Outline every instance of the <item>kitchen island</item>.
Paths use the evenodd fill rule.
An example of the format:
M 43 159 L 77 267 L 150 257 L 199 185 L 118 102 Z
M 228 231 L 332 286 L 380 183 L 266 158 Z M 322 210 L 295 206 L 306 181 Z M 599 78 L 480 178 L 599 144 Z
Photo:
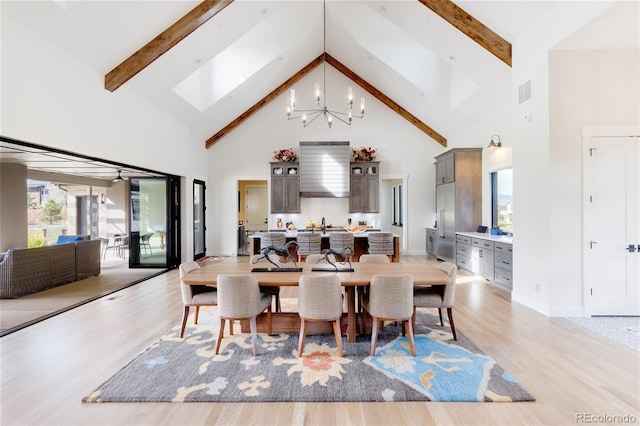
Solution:
M 368 253 L 368 237 L 369 232 L 354 232 L 354 252 L 352 258 L 356 263 L 359 259 L 360 255 Z M 260 254 L 260 234 L 249 236 L 249 255 Z M 399 236 L 394 234 L 394 253 L 391 258 L 391 262 L 399 262 Z M 322 235 L 321 250 L 329 249 L 329 236 L 332 231 L 320 233 Z M 295 241 L 297 240 L 297 231 L 284 231 L 286 238 L 286 242 Z M 295 251 L 295 246 L 291 246 L 290 251 L 292 256 L 297 260 L 297 255 Z

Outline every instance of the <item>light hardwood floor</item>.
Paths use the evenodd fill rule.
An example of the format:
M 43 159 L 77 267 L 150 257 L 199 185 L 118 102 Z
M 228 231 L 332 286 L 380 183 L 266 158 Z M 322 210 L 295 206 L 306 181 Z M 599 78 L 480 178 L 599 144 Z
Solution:
M 577 415 L 635 416 L 635 425 L 640 421 L 640 353 L 587 330 L 565 319 L 549 318 L 510 300 L 504 292 L 460 272 L 454 312 L 457 327 L 516 378 L 538 401 L 522 403 L 318 403 L 164 403 L 82 404 L 80 400 L 160 336 L 179 323 L 182 311 L 177 270 L 162 275 L 4 337 L 0 339 L 1 387 L 0 425 L 29 425 L 36 424 L 69 425 L 107 424 L 118 425 L 202 424 L 273 425 L 281 424 L 312 425 L 347 424 L 390 425 L 408 424 L 523 425 L 579 424 Z M 408 256 L 401 259 L 406 262 L 425 262 L 425 256 Z

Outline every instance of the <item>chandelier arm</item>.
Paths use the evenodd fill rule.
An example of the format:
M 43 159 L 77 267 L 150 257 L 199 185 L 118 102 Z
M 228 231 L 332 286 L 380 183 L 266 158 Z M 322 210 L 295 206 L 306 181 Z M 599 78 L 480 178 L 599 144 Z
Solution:
M 304 124 L 303 122 L 303 127 L 305 127 L 312 123 L 314 121 L 320 116 L 323 115 L 323 110 L 320 110 L 318 111 L 312 115 L 311 114 L 311 119 L 308 119 Z M 308 116 L 307 118 L 309 118 Z
M 348 125 L 349 125 L 352 123 L 348 120 L 343 119 L 340 115 L 337 115 L 334 111 L 330 110 L 328 110 L 327 109 L 326 114 L 331 116 L 344 123 Z M 343 115 L 349 115 L 347 114 L 341 113 L 337 113 Z

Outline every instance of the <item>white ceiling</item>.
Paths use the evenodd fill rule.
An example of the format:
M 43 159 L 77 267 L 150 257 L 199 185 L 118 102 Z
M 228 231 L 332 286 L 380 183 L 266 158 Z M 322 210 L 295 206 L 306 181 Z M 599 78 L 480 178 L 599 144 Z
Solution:
M 511 71 L 509 67 L 416 0 L 359 1 L 353 0 L 328 0 L 326 4 L 326 45 L 323 49 L 323 2 L 316 0 L 286 1 L 256 1 L 236 0 L 169 51 L 115 91 L 133 91 L 186 122 L 205 141 L 321 54 L 324 50 L 436 131 L 446 137 L 511 102 Z M 103 76 L 196 6 L 198 1 L 24 1 L 2 0 L 2 14 L 39 34 Z M 638 1 L 621 1 L 598 19 L 565 41 L 559 48 L 640 48 Z M 456 4 L 510 42 L 554 5 L 554 1 L 457 1 Z M 355 87 L 356 100 L 364 91 Z

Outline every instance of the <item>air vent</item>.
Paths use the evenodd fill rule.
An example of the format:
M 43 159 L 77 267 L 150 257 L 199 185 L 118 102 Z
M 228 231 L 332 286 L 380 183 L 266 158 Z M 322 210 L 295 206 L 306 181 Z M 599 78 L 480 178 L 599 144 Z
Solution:
M 519 86 L 519 97 L 518 95 L 519 102 L 517 103 L 521 104 L 531 99 L 531 80 L 529 80 Z
M 350 188 L 349 177 L 349 162 L 352 155 L 349 142 L 300 142 L 300 191 L 302 197 L 348 197 Z

